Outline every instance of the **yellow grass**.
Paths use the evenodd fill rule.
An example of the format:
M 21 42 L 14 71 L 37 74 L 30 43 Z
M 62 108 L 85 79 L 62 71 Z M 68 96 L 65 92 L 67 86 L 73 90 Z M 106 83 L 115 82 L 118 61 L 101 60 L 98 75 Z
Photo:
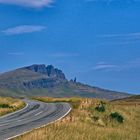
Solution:
M 25 103 L 19 99 L 15 99 L 10 97 L 0 97 L 0 105 L 5 104 L 9 106 L 10 107 L 4 108 L 0 107 L 0 116 L 4 115 L 8 113 L 10 113 L 19 109 L 23 108 L 25 105 Z
M 123 104 L 120 105 L 120 102 L 110 103 L 106 101 L 105 102 L 106 111 L 102 113 L 95 110 L 95 107 L 99 104 L 100 100 L 96 99 L 86 99 L 72 98 L 68 98 L 70 99 L 65 99 L 70 102 L 74 101 L 75 102 L 77 101 L 80 105 L 76 106 L 68 116 L 62 120 L 54 124 L 52 124 L 37 130 L 33 130 L 33 131 L 17 138 L 14 140 L 140 140 L 140 106 L 135 104 L 131 104 L 131 106 L 130 106 Z M 123 124 L 119 123 L 114 120 L 110 120 L 110 118 L 108 117 L 110 113 L 116 111 L 120 113 L 124 118 L 125 120 Z M 51 98 L 41 98 L 40 96 L 39 100 L 48 101 L 52 102 L 51 101 Z M 60 98 L 56 99 L 52 99 L 53 101 L 55 100 L 55 102 L 60 101 L 64 101 L 65 98 L 60 99 Z M 100 121 L 96 121 L 92 118 L 96 116 L 97 117 L 98 115 Z

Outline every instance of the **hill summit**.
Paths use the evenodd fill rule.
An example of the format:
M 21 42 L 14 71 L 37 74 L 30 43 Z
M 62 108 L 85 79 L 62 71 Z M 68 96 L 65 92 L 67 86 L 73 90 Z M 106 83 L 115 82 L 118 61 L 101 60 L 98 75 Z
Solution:
M 39 65 L 35 64 L 30 66 L 20 68 L 15 70 L 4 73 L 0 75 L 0 95 L 9 96 L 16 96 L 20 97 L 31 96 L 41 96 L 62 97 L 69 97 L 74 96 L 89 97 L 96 98 L 115 99 L 122 98 L 130 96 L 129 95 L 129 94 L 107 90 L 96 87 L 94 87 L 77 82 L 74 80 L 68 81 L 64 73 L 60 70 L 51 65 L 47 66 L 43 64 Z
M 35 65 L 37 64 L 33 65 L 17 69 L 13 71 L 8 72 L 0 75 L 0 87 L 3 88 L 18 89 L 22 89 L 27 90 L 25 89 L 42 88 L 50 88 L 58 85 L 63 83 L 67 81 L 67 79 L 65 77 L 64 73 L 60 70 L 56 68 L 55 68 L 51 65 L 45 66 L 44 64 L 40 65 Z
M 64 73 L 60 70 L 56 68 L 55 69 L 52 65 L 48 65 L 47 67 L 43 64 L 41 65 L 34 65 L 26 67 L 24 67 L 24 69 L 31 70 L 31 71 L 46 75 L 47 76 L 50 78 L 56 78 L 64 80 L 66 79 Z

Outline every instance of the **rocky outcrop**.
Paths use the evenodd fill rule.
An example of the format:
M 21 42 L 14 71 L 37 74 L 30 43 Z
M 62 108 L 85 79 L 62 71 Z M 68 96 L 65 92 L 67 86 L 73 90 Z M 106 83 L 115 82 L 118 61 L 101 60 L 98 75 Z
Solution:
M 55 69 L 52 65 L 48 65 L 47 67 L 43 64 L 41 65 L 34 65 L 26 67 L 24 68 L 38 73 L 39 73 L 47 75 L 49 78 L 56 78 L 64 80 L 66 80 L 64 73 L 60 70 L 56 68 Z
M 43 74 L 47 74 L 46 66 L 44 64 L 40 65 L 35 64 L 30 66 L 24 67 L 24 69 L 26 69 L 31 70 L 31 71 Z
M 39 73 L 43 75 L 46 75 L 46 77 L 42 76 L 44 77 L 36 79 L 35 80 L 25 81 L 23 83 L 24 87 L 29 89 L 36 88 L 50 88 L 58 86 L 63 83 L 67 81 L 67 79 L 65 77 L 64 73 L 60 70 L 56 68 L 55 68 L 51 65 L 46 66 L 44 64 L 40 65 L 34 65 L 26 67 L 23 68 L 34 72 Z
M 51 88 L 56 87 L 66 82 L 67 81 L 63 81 L 56 79 L 49 79 L 51 78 L 47 79 L 42 79 L 44 78 L 36 80 L 25 82 L 23 82 L 25 88 L 26 87 L 28 89 L 39 88 L 37 89 L 42 88 Z
M 67 80 L 63 72 L 60 70 L 56 68 L 55 68 L 51 65 L 45 66 L 44 64 L 40 65 L 34 64 L 36 65 L 33 65 L 25 67 L 12 71 L 5 73 L 0 76 L 0 88 L 20 89 L 26 89 L 43 88 L 49 88 L 56 87 L 66 82 L 67 82 Z

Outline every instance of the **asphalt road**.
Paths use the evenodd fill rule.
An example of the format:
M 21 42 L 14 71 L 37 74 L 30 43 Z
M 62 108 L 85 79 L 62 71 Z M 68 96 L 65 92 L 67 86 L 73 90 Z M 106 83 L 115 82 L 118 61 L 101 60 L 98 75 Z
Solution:
M 23 109 L 14 113 L 8 115 L 0 118 L 0 140 L 3 140 L 10 139 L 15 136 L 19 135 L 28 131 L 30 131 L 35 128 L 37 128 L 55 121 L 62 118 L 70 112 L 71 108 L 69 104 L 65 103 L 45 103 L 37 101 L 25 100 L 25 101 L 27 104 L 27 106 Z

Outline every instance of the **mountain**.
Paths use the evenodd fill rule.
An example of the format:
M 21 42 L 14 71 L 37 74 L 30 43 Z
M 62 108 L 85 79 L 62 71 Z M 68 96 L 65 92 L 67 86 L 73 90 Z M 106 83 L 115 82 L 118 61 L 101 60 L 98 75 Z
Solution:
M 123 101 L 121 102 L 134 103 L 139 103 L 140 105 L 140 95 L 134 95 L 132 96 L 120 99 L 116 99 L 111 102 L 118 102 L 119 100 L 119 102 Z
M 51 65 L 46 66 L 43 64 L 41 65 L 33 65 L 21 68 L 11 71 L 1 74 L 0 75 L 0 95 L 3 96 L 15 96 L 19 97 L 32 96 L 41 96 L 62 97 L 69 97 L 74 96 L 87 97 L 98 98 L 113 99 L 124 98 L 130 96 L 129 94 L 125 93 L 108 90 L 103 89 L 96 87 L 94 87 L 80 83 L 76 82 L 76 79 L 69 81 L 67 79 L 62 71 L 58 69 Z
M 31 66 L 25 67 L 12 71 L 5 73 L 0 75 L 0 87 L 2 88 L 19 89 L 25 89 L 42 88 L 48 88 L 53 87 L 59 85 L 62 81 L 62 83 L 67 81 L 64 74 L 63 75 L 62 71 L 55 68 L 51 65 L 47 66 L 47 67 L 44 65 L 33 65 Z

